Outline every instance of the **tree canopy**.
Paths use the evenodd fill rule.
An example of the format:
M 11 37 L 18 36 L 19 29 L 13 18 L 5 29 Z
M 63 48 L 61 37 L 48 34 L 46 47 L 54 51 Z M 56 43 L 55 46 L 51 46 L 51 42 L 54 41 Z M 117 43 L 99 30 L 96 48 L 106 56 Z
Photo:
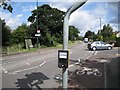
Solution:
M 24 41 L 25 36 L 26 37 L 30 37 L 29 32 L 29 27 L 25 24 L 24 23 L 15 30 L 11 33 L 11 43 L 18 43 L 16 44 L 20 43 L 23 43 Z
M 5 20 L 2 20 L 0 17 L 0 22 L 2 25 L 2 46 L 8 46 L 10 43 L 10 39 L 11 31 L 10 27 L 6 25 Z
M 7 10 L 12 13 L 13 9 L 11 5 L 11 4 L 8 3 L 12 0 L 1 0 L 0 3 L 1 3 L 0 7 L 1 7 L 5 10 Z
M 84 37 L 88 38 L 94 40 L 92 41 L 101 40 L 106 42 L 115 41 L 116 39 L 116 35 L 113 31 L 113 28 L 109 25 L 111 24 L 105 24 L 103 27 L 103 29 L 97 31 L 99 32 L 96 34 L 93 32 L 89 30 L 86 32 Z
M 85 38 L 93 39 L 95 34 L 95 33 L 89 30 L 85 33 L 84 39 Z
M 41 34 L 40 39 L 41 45 L 45 45 L 47 44 L 49 46 L 52 40 L 53 44 L 60 43 L 64 42 L 63 41 L 62 39 L 63 35 L 63 23 L 64 13 L 66 12 L 61 11 L 56 8 L 53 8 L 46 4 L 45 4 L 41 6 L 40 6 L 36 9 L 32 11 L 32 15 L 28 18 L 28 21 L 32 23 L 30 26 L 30 28 L 31 28 L 33 32 L 32 31 L 32 36 L 34 36 L 37 30 L 38 29 L 39 29 Z M 70 27 L 71 31 L 70 29 L 70 37 L 68 38 L 72 39 L 70 38 L 74 38 L 77 37 L 75 38 L 79 37 L 77 36 L 79 32 L 78 31 L 75 27 Z
M 111 39 L 111 37 L 115 37 L 113 35 L 113 28 L 108 24 L 106 25 L 104 25 L 102 30 L 100 31 L 98 31 L 98 35 L 102 36 L 103 37 L 103 41 L 107 41 Z
M 7 45 L 5 44 L 4 43 L 6 43 L 13 44 L 24 43 L 24 38 L 33 38 L 34 41 L 33 42 L 35 45 L 37 39 L 34 37 L 36 37 L 35 35 L 37 32 L 37 30 L 40 30 L 40 34 L 41 34 L 38 38 L 40 45 L 50 46 L 57 45 L 59 43 L 63 43 L 63 21 L 65 12 L 61 11 L 56 8 L 53 8 L 46 4 L 45 4 L 41 6 L 40 6 L 36 9 L 32 11 L 31 10 L 32 15 L 28 17 L 28 21 L 32 23 L 28 26 L 24 23 L 20 26 L 19 26 L 14 30 L 11 32 L 10 28 L 3 23 L 3 29 L 2 27 L 3 31 L 2 29 L 3 39 L 4 39 L 3 42 L 5 42 L 2 44 Z M 74 26 L 69 26 L 69 40 L 73 41 L 78 39 L 79 38 L 78 34 L 80 33 L 78 29 Z
M 79 35 L 78 34 L 80 33 L 78 29 L 76 28 L 74 27 L 76 26 L 70 26 L 69 29 L 69 40 L 73 41 L 79 38 Z

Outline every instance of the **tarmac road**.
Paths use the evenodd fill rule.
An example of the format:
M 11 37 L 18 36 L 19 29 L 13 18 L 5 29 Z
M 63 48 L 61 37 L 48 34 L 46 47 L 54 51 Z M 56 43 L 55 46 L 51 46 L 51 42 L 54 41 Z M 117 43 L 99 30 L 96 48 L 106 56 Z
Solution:
M 55 75 L 60 74 L 62 73 L 62 69 L 58 68 L 58 61 L 57 57 L 58 49 L 43 49 L 38 52 L 30 53 L 24 53 L 16 55 L 9 56 L 3 57 L 2 62 L 2 88 L 38 88 L 36 89 L 45 88 L 57 88 L 60 84 L 61 83 L 57 83 L 54 78 Z M 75 63 L 79 62 L 78 61 L 78 59 L 89 59 L 90 57 L 94 57 L 95 55 L 99 55 L 99 53 L 104 53 L 101 51 L 89 51 L 87 48 L 87 47 L 86 43 L 80 42 L 76 42 L 70 49 L 70 61 L 69 70 L 75 70 Z M 114 54 L 117 54 L 116 50 L 113 49 L 113 52 L 112 50 L 110 51 L 106 50 L 105 49 L 104 54 L 111 52 Z
M 120 58 L 120 52 L 118 52 L 120 49 L 120 48 L 114 47 L 113 49 L 109 51 L 110 50 L 98 50 L 96 55 L 90 57 L 85 63 L 80 66 L 81 65 L 77 65 L 75 70 L 73 71 L 71 77 L 70 75 L 69 87 L 72 88 L 79 88 L 89 90 L 94 89 L 96 90 L 96 88 L 100 89 L 101 87 L 101 89 L 106 88 L 112 88 L 116 89 L 120 88 L 119 85 L 119 79 L 120 75 L 119 71 L 120 65 L 119 67 L 120 61 L 119 62 Z M 92 69 L 96 69 L 94 68 L 98 69 L 101 74 L 101 76 L 95 76 L 94 73 L 90 74 L 86 74 L 88 73 L 86 71 L 85 74 L 81 75 L 78 73 L 77 72 L 84 69 L 81 69 L 84 67 Z

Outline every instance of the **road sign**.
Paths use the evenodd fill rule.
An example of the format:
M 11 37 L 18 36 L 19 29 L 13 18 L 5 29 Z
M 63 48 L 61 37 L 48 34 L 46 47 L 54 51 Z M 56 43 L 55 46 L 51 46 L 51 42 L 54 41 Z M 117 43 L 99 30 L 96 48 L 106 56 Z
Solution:
M 37 35 L 37 37 L 41 35 L 42 34 L 35 34 L 36 37 Z
M 37 30 L 37 33 L 40 33 L 40 30 Z

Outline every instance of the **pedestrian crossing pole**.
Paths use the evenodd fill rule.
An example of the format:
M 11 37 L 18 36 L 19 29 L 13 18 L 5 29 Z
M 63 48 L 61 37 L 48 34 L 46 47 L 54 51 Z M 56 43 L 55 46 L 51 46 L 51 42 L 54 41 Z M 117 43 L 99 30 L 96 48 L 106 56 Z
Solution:
M 68 37 L 69 33 L 69 19 L 71 14 L 80 7 L 84 4 L 85 4 L 87 0 L 82 0 L 82 2 L 75 2 L 74 5 L 73 5 L 69 8 L 65 14 L 64 18 L 63 27 L 63 50 L 68 50 L 68 39 L 69 35 Z M 63 90 L 67 90 L 68 86 L 67 83 L 68 85 L 68 68 L 63 68 L 62 73 L 63 81 L 62 82 L 62 86 Z

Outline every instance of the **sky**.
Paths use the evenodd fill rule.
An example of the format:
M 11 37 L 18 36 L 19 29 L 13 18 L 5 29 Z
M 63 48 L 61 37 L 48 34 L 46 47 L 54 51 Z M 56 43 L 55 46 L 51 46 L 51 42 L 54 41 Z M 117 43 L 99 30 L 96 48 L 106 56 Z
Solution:
M 71 15 L 69 21 L 69 25 L 73 25 L 80 30 L 80 35 L 84 36 L 85 32 L 88 30 L 94 31 L 96 34 L 98 31 L 99 28 L 100 30 L 100 17 L 101 19 L 101 24 L 102 26 L 109 23 L 113 28 L 115 32 L 116 31 L 117 31 L 120 24 L 118 22 L 118 12 L 120 9 L 118 9 L 118 1 L 120 0 L 113 0 L 115 1 L 109 0 L 94 0 L 94 3 L 93 0 L 88 0 L 86 3 L 74 12 Z M 5 10 L 1 9 L 0 12 L 0 17 L 6 21 L 6 25 L 11 26 L 9 27 L 13 30 L 15 29 L 23 23 L 27 23 L 25 24 L 30 25 L 30 22 L 27 21 L 28 17 L 32 14 L 31 11 L 35 9 L 36 9 L 36 2 L 37 0 L 29 0 L 29 3 L 28 0 L 11 0 L 13 1 L 9 2 L 11 4 L 13 8 L 13 12 L 11 13 Z M 53 8 L 57 8 L 62 11 L 66 12 L 70 6 L 71 7 L 74 3 L 78 3 L 77 0 L 66 0 L 68 1 L 62 0 L 38 0 L 38 4 L 40 6 L 44 4 L 48 4 Z

